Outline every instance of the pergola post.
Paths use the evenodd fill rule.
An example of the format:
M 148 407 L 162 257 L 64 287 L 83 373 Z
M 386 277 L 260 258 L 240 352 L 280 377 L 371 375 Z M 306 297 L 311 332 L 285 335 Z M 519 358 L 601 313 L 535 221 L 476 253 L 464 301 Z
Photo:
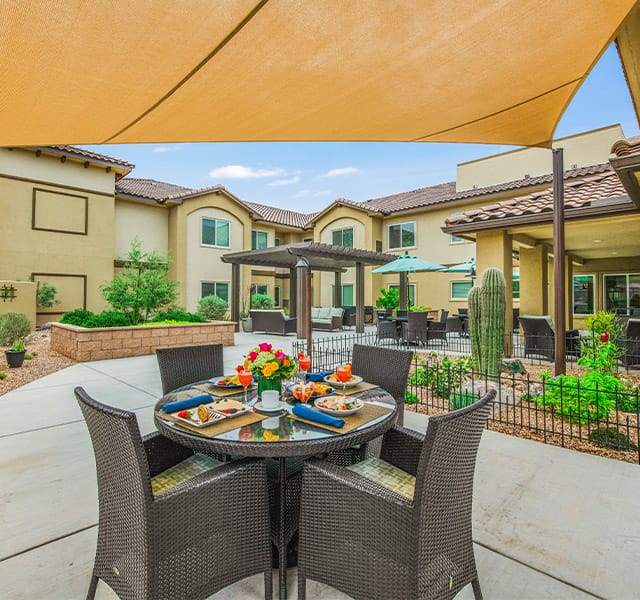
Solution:
M 566 298 L 565 289 L 565 262 L 564 258 L 565 250 L 564 214 L 563 158 L 563 148 L 554 148 L 552 152 L 553 156 L 553 200 L 554 204 L 553 217 L 554 288 L 554 314 L 555 332 L 554 341 L 555 375 L 565 374 L 566 370 L 565 311 Z
M 289 313 L 290 317 L 296 317 L 298 313 L 297 312 L 297 268 L 289 268 L 290 275 L 289 280 Z
M 334 274 L 334 279 L 333 302 L 333 307 L 341 307 L 342 305 L 341 272 L 337 270 Z
M 362 262 L 356 262 L 356 279 L 355 292 L 356 298 L 355 300 L 357 309 L 356 310 L 356 333 L 364 333 L 364 266 Z
M 297 337 L 300 339 L 306 339 L 310 333 L 307 327 L 307 311 L 310 315 L 310 297 L 307 296 L 307 282 L 309 271 L 309 263 L 306 258 L 301 256 L 298 259 L 296 266 L 296 288 L 297 310 L 296 314 L 297 318 Z
M 241 290 L 240 289 L 240 265 L 235 263 L 232 264 L 231 291 L 231 321 L 234 322 L 235 332 L 239 331 L 239 322 L 240 318 L 239 311 Z

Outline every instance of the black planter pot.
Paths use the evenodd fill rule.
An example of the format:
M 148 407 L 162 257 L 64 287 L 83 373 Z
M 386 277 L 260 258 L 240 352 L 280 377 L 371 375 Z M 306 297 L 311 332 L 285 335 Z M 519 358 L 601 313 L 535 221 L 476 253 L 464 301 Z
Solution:
M 14 351 L 10 350 L 5 352 L 6 360 L 10 368 L 16 368 L 21 367 L 24 361 L 25 351 Z

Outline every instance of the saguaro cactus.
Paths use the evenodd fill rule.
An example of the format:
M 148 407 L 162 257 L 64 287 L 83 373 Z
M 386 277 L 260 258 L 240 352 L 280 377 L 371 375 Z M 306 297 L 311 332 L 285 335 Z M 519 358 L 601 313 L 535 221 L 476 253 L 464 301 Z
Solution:
M 481 287 L 473 287 L 469 294 L 469 313 L 474 367 L 482 373 L 487 373 L 490 377 L 499 375 L 504 344 L 505 324 L 505 280 L 501 271 L 496 268 L 489 268 L 483 274 Z

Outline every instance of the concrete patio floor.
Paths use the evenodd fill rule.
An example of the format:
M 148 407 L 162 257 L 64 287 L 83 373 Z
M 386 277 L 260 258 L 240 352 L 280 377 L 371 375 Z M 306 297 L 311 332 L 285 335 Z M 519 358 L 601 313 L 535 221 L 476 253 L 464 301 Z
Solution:
M 474 497 L 474 536 L 480 580 L 486 599 L 639 598 L 640 572 L 636 565 L 640 552 L 640 467 L 485 430 L 479 452 Z M 3 599 L 84 599 L 90 577 L 97 530 L 97 494 L 94 459 L 86 426 L 71 390 L 79 384 L 101 401 L 135 411 L 143 434 L 153 430 L 152 407 L 162 391 L 155 356 L 81 363 L 0 396 L 0 594 Z M 249 349 L 261 341 L 270 341 L 288 351 L 294 338 L 256 334 L 236 334 L 236 346 L 225 349 L 225 368 L 231 370 Z M 216 599 L 261 599 L 263 579 L 259 576 L 244 580 L 212 596 Z M 311 583 L 307 597 L 339 600 L 347 597 L 330 587 Z M 408 412 L 405 425 L 423 431 L 427 425 L 424 416 Z M 97 596 L 100 600 L 117 597 L 101 582 Z M 289 571 L 289 598 L 296 598 L 295 571 Z M 466 600 L 474 597 L 469 585 L 457 597 Z

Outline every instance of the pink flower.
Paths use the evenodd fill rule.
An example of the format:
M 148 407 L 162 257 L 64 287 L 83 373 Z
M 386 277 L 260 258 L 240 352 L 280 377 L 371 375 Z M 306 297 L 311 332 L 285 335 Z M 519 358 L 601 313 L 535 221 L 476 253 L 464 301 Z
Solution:
M 282 351 L 280 351 L 275 354 L 275 355 L 278 360 L 283 361 L 285 360 L 286 356 Z
M 258 353 L 254 351 L 251 351 L 248 356 L 249 360 L 251 361 L 255 361 L 258 356 Z
M 268 343 L 262 343 L 260 344 L 259 345 L 259 350 L 262 352 L 267 352 L 271 351 L 272 347 L 272 345 Z

